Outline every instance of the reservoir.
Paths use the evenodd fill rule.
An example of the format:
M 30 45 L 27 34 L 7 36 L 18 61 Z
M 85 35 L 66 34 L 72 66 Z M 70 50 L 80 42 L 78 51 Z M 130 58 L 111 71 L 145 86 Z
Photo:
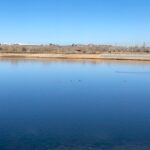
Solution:
M 150 62 L 114 61 L 105 61 L 83 60 L 79 61 L 67 60 L 34 60 L 12 59 L 1 59 L 0 62 L 0 150 L 84 150 L 150 150 Z

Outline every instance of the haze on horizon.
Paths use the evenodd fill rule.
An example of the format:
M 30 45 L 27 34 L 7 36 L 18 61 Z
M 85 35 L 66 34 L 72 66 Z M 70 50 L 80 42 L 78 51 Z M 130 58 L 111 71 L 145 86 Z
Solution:
M 37 44 L 46 43 L 69 44 L 76 43 L 89 44 L 87 43 L 100 44 L 112 44 L 133 45 L 137 44 L 139 45 L 144 43 L 150 45 L 150 41 L 149 37 L 150 33 L 150 16 L 149 18 L 150 10 L 150 0 L 84 0 L 29 0 L 23 0 L 25 1 L 17 0 L 0 0 L 0 16 L 1 20 L 0 27 L 0 43 L 32 43 Z

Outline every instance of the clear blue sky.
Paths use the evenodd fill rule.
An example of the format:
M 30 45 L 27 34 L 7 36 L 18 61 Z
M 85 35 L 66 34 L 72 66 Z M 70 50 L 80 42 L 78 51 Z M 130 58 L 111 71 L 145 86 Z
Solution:
M 98 43 L 103 44 L 107 43 L 120 44 L 140 44 L 144 42 L 150 43 L 150 0 L 0 0 L 0 42 L 18 43 L 34 43 L 38 44 L 43 43 L 57 43 L 61 44 L 82 43 Z

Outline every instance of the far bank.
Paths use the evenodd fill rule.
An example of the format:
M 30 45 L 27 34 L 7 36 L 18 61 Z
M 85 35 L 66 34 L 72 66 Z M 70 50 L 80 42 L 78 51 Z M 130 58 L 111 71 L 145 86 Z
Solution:
M 22 58 L 47 58 L 52 59 L 50 58 L 63 59 L 89 59 L 110 60 L 131 60 L 146 61 L 150 61 L 150 54 L 142 53 L 143 54 L 139 53 L 140 54 L 136 53 L 130 54 L 129 53 L 125 54 L 56 54 L 42 53 L 44 54 L 40 53 L 0 53 L 0 58 L 6 58 L 4 57 L 12 58 L 16 58 L 14 57 L 19 58 L 17 57 Z

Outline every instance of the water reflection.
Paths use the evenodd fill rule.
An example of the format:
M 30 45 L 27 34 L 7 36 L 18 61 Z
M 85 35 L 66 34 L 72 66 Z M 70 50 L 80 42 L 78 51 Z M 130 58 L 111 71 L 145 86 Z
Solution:
M 35 60 L 5 59 L 0 61 L 0 139 L 0 149 L 3 150 L 28 150 L 41 150 L 73 149 L 113 150 L 127 149 L 131 150 L 138 149 L 146 150 L 150 149 L 150 112 L 149 108 L 150 104 L 150 95 L 149 91 L 150 87 L 150 77 L 148 73 L 150 70 L 150 63 L 146 62 L 104 61 L 90 61 L 84 60 L 80 61 L 62 60 Z

